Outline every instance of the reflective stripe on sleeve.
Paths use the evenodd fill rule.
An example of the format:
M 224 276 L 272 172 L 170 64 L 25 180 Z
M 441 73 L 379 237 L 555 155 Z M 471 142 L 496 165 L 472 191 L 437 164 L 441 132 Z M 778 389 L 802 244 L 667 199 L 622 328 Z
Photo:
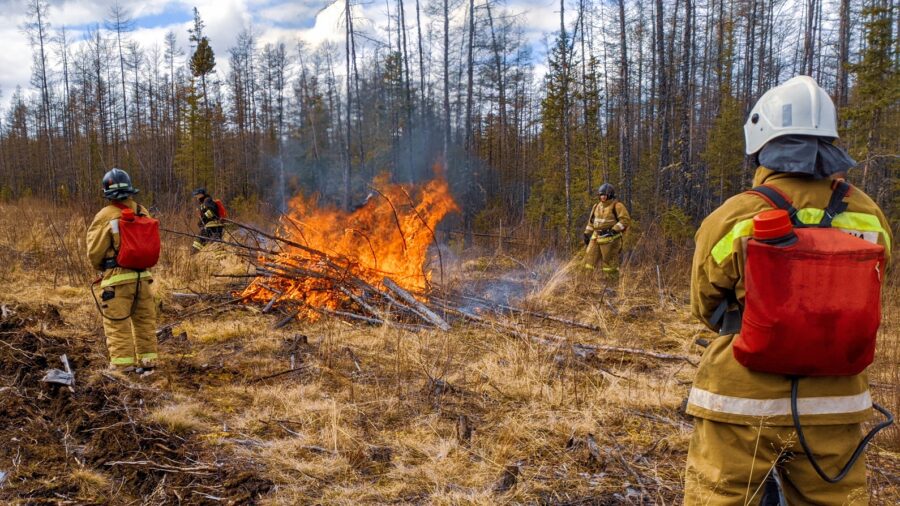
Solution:
M 137 272 L 132 271 L 115 275 L 103 280 L 100 286 L 105 287 L 124 282 L 136 280 L 140 277 L 140 279 L 148 279 L 152 277 L 151 273 L 149 271 Z
M 110 219 L 110 224 L 111 230 L 113 234 L 119 234 L 119 219 L 112 219 L 111 221 Z
M 872 233 L 879 235 L 884 239 L 885 247 L 888 252 L 891 248 L 890 237 L 883 228 L 877 216 L 865 213 L 851 212 L 844 212 L 836 216 L 832 223 L 833 227 L 855 235 L 861 235 L 867 240 L 872 237 Z M 751 236 L 753 231 L 752 219 L 748 219 L 737 222 L 730 231 L 716 243 L 712 249 L 711 254 L 717 264 L 721 264 L 724 260 L 734 252 L 734 244 L 736 240 Z M 801 222 L 809 225 L 818 224 L 824 216 L 824 210 L 812 208 L 805 208 L 798 211 L 797 215 Z
M 688 399 L 688 403 L 710 411 L 737 415 L 752 416 L 787 416 L 791 414 L 790 398 L 764 399 L 755 399 L 736 397 L 717 394 L 693 386 Z M 851 413 L 863 411 L 872 407 L 872 400 L 868 390 L 859 394 L 847 396 L 809 397 L 798 399 L 798 410 L 800 415 L 818 415 Z

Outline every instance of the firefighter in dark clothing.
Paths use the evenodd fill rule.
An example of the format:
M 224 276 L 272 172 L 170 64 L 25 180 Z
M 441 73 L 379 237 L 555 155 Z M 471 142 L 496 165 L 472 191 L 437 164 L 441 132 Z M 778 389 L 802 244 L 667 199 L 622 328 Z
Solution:
M 219 207 L 215 200 L 211 197 L 205 188 L 199 188 L 193 191 L 193 196 L 196 198 L 199 205 L 199 214 L 200 218 L 198 224 L 201 238 L 197 238 L 192 245 L 194 252 L 201 250 L 208 242 L 215 242 L 208 239 L 219 240 L 223 238 L 224 225 Z

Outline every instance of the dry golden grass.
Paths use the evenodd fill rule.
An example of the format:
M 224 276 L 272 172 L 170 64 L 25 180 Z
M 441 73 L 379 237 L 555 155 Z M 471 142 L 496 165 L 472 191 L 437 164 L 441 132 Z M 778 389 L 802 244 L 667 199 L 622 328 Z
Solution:
M 270 327 L 280 316 L 261 314 L 256 307 L 227 307 L 181 321 L 161 344 L 164 361 L 160 372 L 145 387 L 166 392 L 161 404 L 144 413 L 145 418 L 252 470 L 273 485 L 259 501 L 263 504 L 496 504 L 501 503 L 616 504 L 631 501 L 643 489 L 652 504 L 673 504 L 680 496 L 691 423 L 678 409 L 688 392 L 695 369 L 687 363 L 610 353 L 585 361 L 564 347 L 553 349 L 485 328 L 457 323 L 451 332 L 425 331 L 417 333 L 327 319 L 314 324 L 299 322 L 275 331 Z M 544 280 L 525 291 L 529 307 L 600 326 L 602 334 L 529 319 L 515 322 L 529 331 L 561 334 L 572 342 L 615 344 L 700 357 L 694 339 L 708 333 L 689 316 L 685 252 L 662 261 L 627 265 L 614 299 L 605 294 L 603 282 L 577 282 L 571 263 L 539 263 L 520 277 Z M 52 331 L 97 336 L 100 323 L 86 287 L 91 272 L 83 258 L 85 218 L 62 210 L 27 211 L 27 206 L 0 206 L 0 282 L 5 288 L 0 300 L 7 304 L 48 304 L 58 307 L 65 325 Z M 219 248 L 191 257 L 188 239 L 166 237 L 165 252 L 155 275 L 165 323 L 199 306 L 172 297 L 171 292 L 227 293 L 229 281 L 209 275 L 247 272 L 239 258 Z M 871 371 L 874 397 L 896 412 L 900 411 L 900 309 L 900 285 L 893 276 L 886 290 L 885 319 L 877 362 Z M 897 428 L 877 438 L 870 453 L 875 504 L 895 504 L 900 498 L 896 475 L 900 462 Z M 466 265 L 447 265 L 447 284 L 459 284 L 521 267 L 521 261 L 475 259 Z M 114 497 L 115 485 L 98 469 L 80 467 L 72 472 L 85 497 Z M 518 482 L 506 492 L 494 490 L 509 465 L 519 465 Z M 50 222 L 61 232 L 56 240 L 42 236 L 35 220 Z M 456 430 L 463 415 L 473 429 L 470 441 L 460 440 Z M 584 442 L 590 433 L 600 448 L 600 458 L 592 457 Z M 298 371 L 266 378 L 289 369 L 292 360 Z

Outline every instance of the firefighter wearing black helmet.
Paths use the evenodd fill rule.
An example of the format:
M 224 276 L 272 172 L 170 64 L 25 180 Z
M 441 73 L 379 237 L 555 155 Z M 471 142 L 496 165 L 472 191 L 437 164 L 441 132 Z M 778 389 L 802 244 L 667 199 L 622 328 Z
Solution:
M 593 271 L 599 262 L 606 278 L 611 281 L 616 281 L 618 277 L 618 270 L 622 245 L 622 235 L 632 222 L 625 205 L 616 199 L 614 187 L 608 183 L 603 183 L 598 190 L 599 202 L 593 207 L 587 224 L 584 231 L 584 242 L 587 247 L 584 266 L 586 271 Z
M 192 195 L 196 198 L 198 205 L 199 218 L 198 225 L 200 230 L 199 234 L 202 238 L 197 238 L 192 245 L 194 252 L 199 251 L 209 242 L 221 241 L 223 237 L 224 223 L 221 221 L 223 217 L 219 205 L 209 194 L 205 188 L 198 188 L 193 191 Z
M 120 244 L 119 224 L 124 207 L 145 216 L 150 216 L 143 206 L 138 205 L 132 197 L 138 190 L 133 187 L 130 177 L 124 170 L 113 168 L 104 175 L 102 182 L 103 195 L 110 203 L 97 213 L 88 229 L 86 240 L 89 261 L 94 268 L 103 273 L 98 283 L 102 290 L 97 302 L 101 312 L 111 369 L 145 375 L 151 373 L 158 360 L 156 329 L 156 307 L 152 287 L 152 276 L 149 270 L 137 271 L 118 266 L 116 260 Z

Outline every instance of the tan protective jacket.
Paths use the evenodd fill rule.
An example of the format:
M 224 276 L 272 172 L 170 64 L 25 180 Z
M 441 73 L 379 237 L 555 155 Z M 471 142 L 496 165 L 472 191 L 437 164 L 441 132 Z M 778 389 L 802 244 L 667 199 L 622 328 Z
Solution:
M 87 231 L 87 246 L 89 262 L 98 271 L 102 270 L 102 264 L 105 259 L 115 258 L 120 244 L 118 229 L 118 222 L 121 216 L 121 210 L 110 203 L 97 213 Z M 134 283 L 140 274 L 141 279 L 152 278 L 150 270 L 139 273 L 136 271 L 119 267 L 103 271 L 101 287 L 112 286 L 129 283 Z M 137 212 L 138 205 L 133 199 L 129 198 L 120 202 Z M 140 205 L 140 212 L 145 215 L 150 216 L 146 208 Z
M 733 335 L 716 337 L 705 351 L 689 397 L 687 412 L 694 416 L 721 422 L 741 424 L 759 424 L 762 418 L 771 425 L 791 425 L 790 408 L 790 380 L 785 376 L 755 372 L 746 368 L 735 360 L 732 350 Z M 695 237 L 696 247 L 692 268 L 691 305 L 693 315 L 712 329 L 711 315 L 732 289 L 742 305 L 745 294 L 743 280 L 746 241 L 752 233 L 752 216 L 771 208 L 770 204 L 755 194 L 739 194 L 728 200 L 704 220 Z M 848 424 L 862 422 L 870 417 L 872 404 L 866 373 L 854 376 L 836 377 L 805 377 L 800 380 L 798 407 L 803 425 Z M 760 166 L 755 175 L 753 186 L 764 184 L 776 187 L 791 199 L 800 219 L 808 225 L 820 222 L 831 196 L 831 180 L 816 180 L 785 173 L 778 173 Z M 892 240 L 888 222 L 881 210 L 866 194 L 854 187 L 847 199 L 848 209 L 833 219 L 833 226 L 885 247 L 888 262 Z
M 617 232 L 623 232 L 631 223 L 631 218 L 625 206 L 618 199 L 610 199 L 605 202 L 599 202 L 593 206 L 587 225 L 586 224 L 585 233 L 600 232 L 611 229 Z

